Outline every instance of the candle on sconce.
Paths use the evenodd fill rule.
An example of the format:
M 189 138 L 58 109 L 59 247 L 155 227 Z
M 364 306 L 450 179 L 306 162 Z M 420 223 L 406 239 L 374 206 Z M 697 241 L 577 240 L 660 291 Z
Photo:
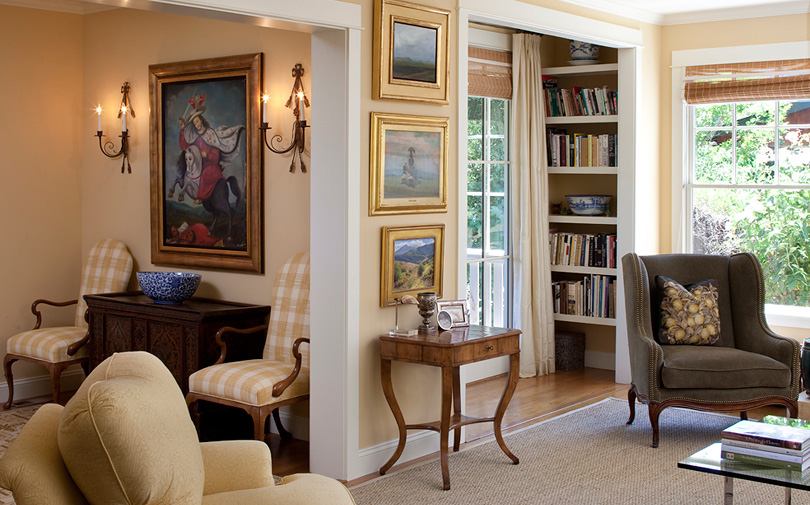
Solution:
M 304 94 L 301 92 L 298 93 L 299 111 L 299 120 L 303 122 L 303 121 L 305 121 L 304 106 L 305 108 L 303 97 L 304 99 Z
M 266 114 L 267 112 L 267 104 L 269 100 L 269 95 L 265 92 L 262 97 L 262 122 L 265 123 L 267 122 Z
M 122 113 L 123 129 L 123 131 L 127 131 L 127 118 L 126 120 L 127 114 L 127 109 L 126 105 L 122 105 L 121 109 Z
M 97 115 L 97 131 L 102 131 L 101 124 L 101 119 L 102 109 L 100 105 L 101 104 L 99 104 L 96 109 Z

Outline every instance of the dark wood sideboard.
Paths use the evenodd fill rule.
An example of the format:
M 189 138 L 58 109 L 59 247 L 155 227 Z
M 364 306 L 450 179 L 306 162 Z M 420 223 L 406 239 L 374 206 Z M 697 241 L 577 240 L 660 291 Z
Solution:
M 188 377 L 194 372 L 214 363 L 221 353 L 215 338 L 217 331 L 224 326 L 247 328 L 267 323 L 271 307 L 266 306 L 200 298 L 192 298 L 176 305 L 158 304 L 139 292 L 90 295 L 84 297 L 88 305 L 90 336 L 89 343 L 89 365 L 91 370 L 115 352 L 139 350 L 150 352 L 162 360 L 178 382 L 184 394 L 188 392 Z M 266 332 L 260 332 L 255 335 L 247 335 L 238 342 L 239 348 L 233 349 L 229 344 L 228 355 L 251 357 L 261 357 Z

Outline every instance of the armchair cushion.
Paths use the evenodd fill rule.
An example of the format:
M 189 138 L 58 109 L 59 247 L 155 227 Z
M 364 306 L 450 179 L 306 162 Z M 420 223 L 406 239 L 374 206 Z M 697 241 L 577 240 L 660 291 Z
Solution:
M 200 443 L 204 465 L 205 479 L 203 495 L 207 495 L 245 489 L 251 489 L 275 486 L 272 470 L 272 460 L 269 448 L 265 443 L 253 440 L 234 440 L 232 441 L 217 441 Z
M 88 356 L 87 346 L 82 346 L 74 356 L 68 356 L 68 347 L 75 342 L 82 339 L 87 331 L 86 327 L 71 327 L 61 327 L 43 328 L 25 331 L 10 337 L 7 342 L 7 353 L 30 357 L 55 363 L 83 358 Z
M 302 367 L 296 380 L 278 397 L 272 397 L 273 386 L 291 374 L 294 364 L 259 359 L 241 361 L 224 363 L 207 367 L 192 374 L 189 378 L 189 391 L 252 405 L 260 406 L 298 396 L 309 394 L 309 368 Z
M 655 277 L 661 301 L 660 305 L 661 313 L 660 317 L 661 325 L 658 331 L 658 343 L 667 344 L 719 345 L 721 335 L 720 331 L 721 327 L 718 299 L 718 287 L 716 279 L 707 279 L 685 287 L 676 281 L 667 277 L 659 275 Z
M 661 376 L 662 386 L 668 389 L 730 389 L 753 388 L 790 388 L 792 368 L 767 356 L 732 348 L 679 345 L 661 345 L 664 361 Z
M 64 408 L 60 405 L 52 403 L 41 406 L 23 428 L 12 444 L 0 460 L 0 487 L 13 490 L 13 496 L 17 505 L 59 504 L 66 505 L 87 505 L 87 502 L 72 479 L 60 454 L 57 443 L 57 428 L 60 415 Z
M 173 376 L 158 358 L 146 352 L 116 353 L 93 370 L 66 406 L 59 422 L 58 442 L 59 450 L 74 481 L 90 503 L 109 505 L 128 504 L 199 504 L 202 500 L 204 477 L 202 454 L 195 429 L 185 404 L 182 393 Z

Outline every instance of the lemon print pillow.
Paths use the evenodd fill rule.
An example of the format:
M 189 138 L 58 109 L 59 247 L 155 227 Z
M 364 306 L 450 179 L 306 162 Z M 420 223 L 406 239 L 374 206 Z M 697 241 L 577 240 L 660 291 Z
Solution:
M 720 339 L 720 321 L 718 303 L 718 282 L 711 278 L 685 287 L 672 279 L 664 276 L 655 276 L 660 298 L 660 316 L 659 343 L 666 344 L 712 345 L 718 343 Z

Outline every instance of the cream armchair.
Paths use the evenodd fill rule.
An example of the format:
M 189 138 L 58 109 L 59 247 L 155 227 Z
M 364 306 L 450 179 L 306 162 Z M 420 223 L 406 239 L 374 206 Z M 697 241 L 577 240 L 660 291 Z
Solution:
M 230 505 L 311 504 L 350 505 L 355 503 L 349 492 L 340 482 L 320 475 L 300 474 L 285 477 L 280 485 L 274 485 L 270 451 L 264 443 L 255 441 L 199 442 L 180 389 L 172 375 L 158 358 L 146 352 L 115 353 L 99 365 L 87 378 L 67 405 L 47 404 L 40 408 L 27 424 L 0 461 L 0 486 L 11 490 L 17 505 L 90 504 Z

